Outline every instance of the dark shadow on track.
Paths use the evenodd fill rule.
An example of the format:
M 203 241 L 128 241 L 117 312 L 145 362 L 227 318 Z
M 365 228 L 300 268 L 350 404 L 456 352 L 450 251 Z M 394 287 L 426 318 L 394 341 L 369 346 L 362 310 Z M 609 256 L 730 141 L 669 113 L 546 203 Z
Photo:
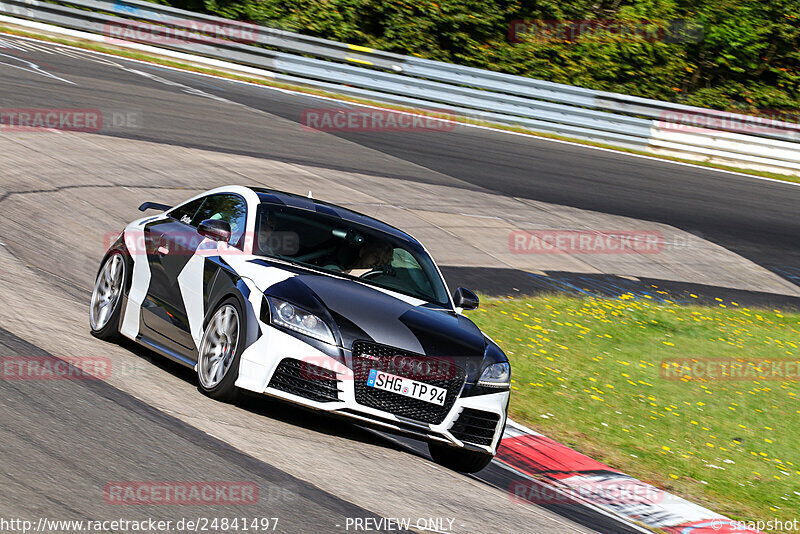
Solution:
M 245 391 L 241 398 L 235 402 L 236 406 L 251 413 L 323 434 L 336 436 L 352 441 L 391 448 L 396 448 L 396 446 L 376 437 L 374 433 L 367 432 L 362 428 L 343 418 L 336 417 L 271 397 Z M 195 386 L 199 385 L 196 372 L 129 340 L 125 340 L 120 344 L 132 353 L 153 365 Z M 198 388 L 197 394 L 202 395 Z
M 25 369 L 33 362 L 46 357 L 52 366 L 68 367 L 70 379 L 42 379 L 5 377 L 0 382 L 0 440 L 4 445 L 0 473 L 3 490 L 0 513 L 33 517 L 47 516 L 67 520 L 109 520 L 122 518 L 129 521 L 171 520 L 173 526 L 186 516 L 216 518 L 248 517 L 248 526 L 251 519 L 279 517 L 278 532 L 333 532 L 350 517 L 377 517 L 371 512 L 328 493 L 265 462 L 243 453 L 225 442 L 159 410 L 103 381 L 82 374 L 79 369 L 0 327 L 0 354 L 4 357 L 24 357 Z M 251 487 L 252 500 L 236 503 L 232 493 L 205 492 L 202 508 L 178 501 L 178 492 L 170 493 L 163 488 L 173 483 L 163 481 L 212 485 L 220 481 Z M 131 486 L 158 488 L 154 493 L 133 491 L 131 499 L 156 499 L 145 504 L 131 505 L 105 492 L 109 485 Z M 230 528 L 207 525 L 210 532 L 228 532 Z M 164 499 L 178 506 L 164 506 Z

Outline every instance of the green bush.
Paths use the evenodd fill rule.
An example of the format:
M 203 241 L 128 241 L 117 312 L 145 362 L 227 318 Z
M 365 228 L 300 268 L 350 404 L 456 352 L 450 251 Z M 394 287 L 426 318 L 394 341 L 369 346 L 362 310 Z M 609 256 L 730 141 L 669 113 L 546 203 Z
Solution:
M 726 110 L 762 113 L 766 110 L 797 111 L 800 107 L 800 0 L 579 0 L 567 3 L 550 0 L 441 0 L 437 2 L 388 0 L 167 0 L 174 6 L 394 52 L 450 62 L 590 88 Z M 509 23 L 516 20 L 619 20 L 668 33 L 680 19 L 690 22 L 684 35 L 695 36 L 700 27 L 700 39 L 678 39 L 678 43 L 599 30 L 571 41 L 550 39 L 509 42 L 508 34 Z

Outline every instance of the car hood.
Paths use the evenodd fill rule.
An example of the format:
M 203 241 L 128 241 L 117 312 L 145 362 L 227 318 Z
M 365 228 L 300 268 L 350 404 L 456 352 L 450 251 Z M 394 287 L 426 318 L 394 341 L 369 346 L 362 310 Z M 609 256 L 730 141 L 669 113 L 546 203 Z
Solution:
M 355 340 L 366 340 L 412 352 L 437 357 L 482 358 L 486 348 L 486 341 L 482 333 L 472 321 L 451 311 L 416 304 L 412 298 L 407 298 L 355 281 L 318 274 L 298 274 L 273 285 L 265 290 L 266 295 L 289 301 L 331 321 L 337 326 L 344 348 L 350 348 Z

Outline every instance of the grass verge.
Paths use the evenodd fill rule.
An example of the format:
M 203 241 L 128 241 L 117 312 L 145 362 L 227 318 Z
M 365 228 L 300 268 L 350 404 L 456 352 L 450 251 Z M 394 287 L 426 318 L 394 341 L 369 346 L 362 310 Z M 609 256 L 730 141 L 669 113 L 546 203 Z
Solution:
M 719 304 L 718 308 L 659 304 L 626 296 L 616 299 L 543 296 L 534 298 L 486 301 L 470 317 L 508 353 L 514 373 L 510 417 L 613 467 L 739 520 L 795 519 L 800 503 L 800 451 L 795 440 L 800 423 L 800 411 L 797 363 L 785 366 L 786 361 L 800 363 L 800 314 L 743 308 L 735 303 Z M 720 368 L 663 367 L 686 357 L 705 363 L 711 358 L 752 363 L 741 376 L 724 376 Z M 766 360 L 786 360 L 778 372 Z
M 237 74 L 231 71 L 203 67 L 149 54 L 131 51 L 119 46 L 107 45 L 100 45 L 94 42 L 71 38 L 58 37 L 37 32 L 26 31 L 15 27 L 0 25 L 0 34 L 16 35 L 85 49 L 170 67 L 205 74 L 261 85 L 283 89 L 365 105 L 441 118 L 444 114 L 440 111 L 434 112 L 390 104 L 338 94 L 309 87 L 278 82 L 264 78 Z M 800 177 L 770 172 L 747 169 L 671 156 L 663 155 L 560 135 L 533 131 L 525 128 L 476 120 L 471 118 L 447 115 L 447 119 L 459 124 L 468 124 L 543 138 L 563 141 L 669 161 L 684 163 L 705 167 L 795 183 L 800 183 Z

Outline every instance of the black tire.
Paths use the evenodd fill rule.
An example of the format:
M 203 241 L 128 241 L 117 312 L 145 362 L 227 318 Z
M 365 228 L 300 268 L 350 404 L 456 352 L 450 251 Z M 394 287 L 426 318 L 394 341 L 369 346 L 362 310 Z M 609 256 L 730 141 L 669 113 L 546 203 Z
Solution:
M 480 471 L 484 468 L 492 461 L 493 457 L 491 454 L 468 450 L 438 443 L 430 442 L 428 445 L 432 459 L 438 464 L 449 469 L 463 473 L 475 473 Z
M 90 331 L 93 336 L 104 341 L 117 342 L 122 338 L 119 332 L 120 319 L 122 312 L 122 306 L 129 283 L 128 263 L 126 255 L 118 250 L 107 255 L 98 272 L 90 303 Z M 121 282 L 113 301 L 110 316 L 102 319 L 102 324 L 98 325 L 97 308 L 95 307 L 96 299 L 100 298 L 101 287 L 106 268 L 115 261 L 118 261 L 121 269 Z
M 204 394 L 216 400 L 224 402 L 234 402 L 240 398 L 241 390 L 234 385 L 238 377 L 240 359 L 246 338 L 246 319 L 239 301 L 234 297 L 230 297 L 218 305 L 210 315 L 204 328 L 203 338 L 198 353 L 197 371 L 198 375 L 198 388 Z M 218 383 L 211 385 L 204 384 L 205 380 L 201 373 L 205 371 L 201 367 L 205 362 L 201 362 L 204 346 L 209 335 L 209 330 L 213 328 L 216 315 L 222 310 L 230 305 L 235 309 L 238 322 L 236 347 L 229 365 L 224 371 L 224 375 Z

